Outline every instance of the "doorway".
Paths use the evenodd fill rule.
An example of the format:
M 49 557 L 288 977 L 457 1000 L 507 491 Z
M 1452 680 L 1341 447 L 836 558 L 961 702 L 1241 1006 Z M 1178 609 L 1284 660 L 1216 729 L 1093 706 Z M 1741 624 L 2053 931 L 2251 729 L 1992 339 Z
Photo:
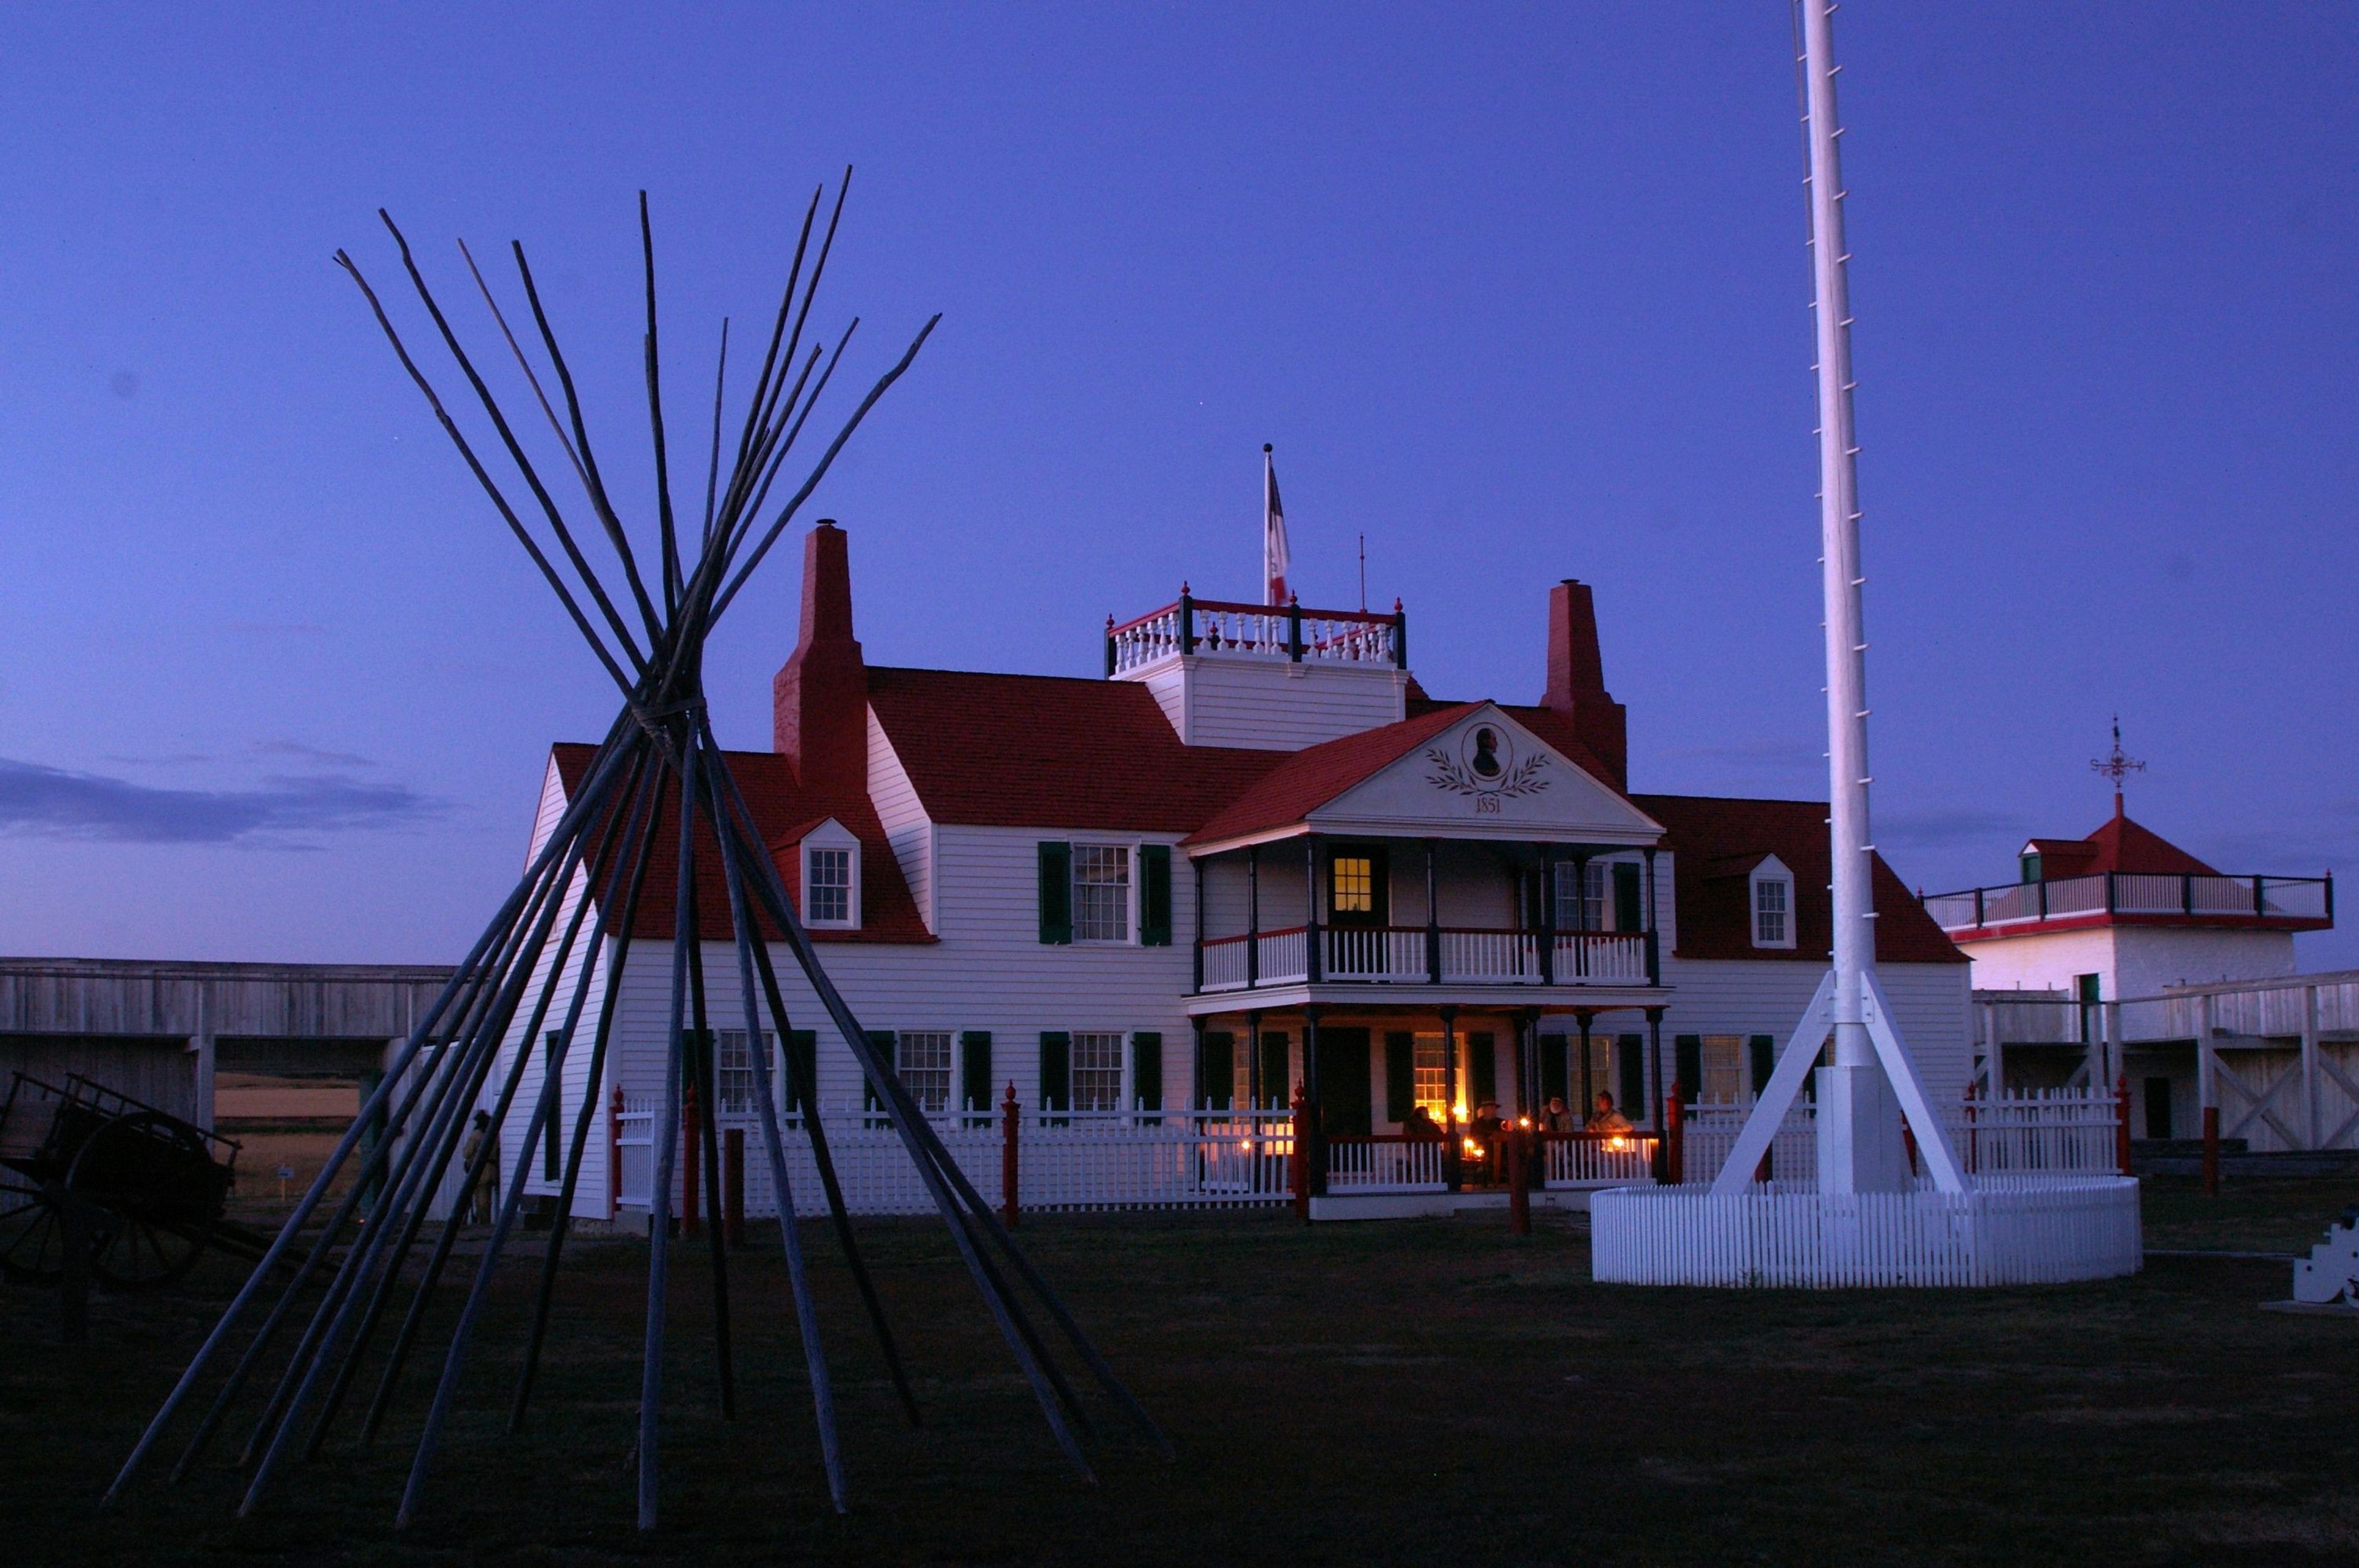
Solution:
M 1320 1126 L 1327 1137 L 1368 1137 L 1373 1131 L 1372 1107 L 1371 1032 L 1366 1028 L 1321 1026 L 1318 1036 L 1317 1065 L 1320 1091 Z

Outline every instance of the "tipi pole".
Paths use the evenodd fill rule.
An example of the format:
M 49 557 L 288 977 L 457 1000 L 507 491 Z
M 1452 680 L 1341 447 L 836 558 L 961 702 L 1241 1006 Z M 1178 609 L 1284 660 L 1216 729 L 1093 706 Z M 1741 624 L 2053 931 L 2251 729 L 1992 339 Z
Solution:
M 726 1242 L 723 1228 L 718 1130 L 719 1104 L 715 1066 L 715 1041 L 708 1012 L 701 918 L 697 941 L 691 951 L 690 979 L 694 1026 L 688 1060 L 701 1112 L 698 1119 L 704 1192 L 702 1204 L 712 1284 L 716 1370 L 721 1417 L 727 1422 L 735 1417 Z M 691 871 L 692 899 L 701 895 Z

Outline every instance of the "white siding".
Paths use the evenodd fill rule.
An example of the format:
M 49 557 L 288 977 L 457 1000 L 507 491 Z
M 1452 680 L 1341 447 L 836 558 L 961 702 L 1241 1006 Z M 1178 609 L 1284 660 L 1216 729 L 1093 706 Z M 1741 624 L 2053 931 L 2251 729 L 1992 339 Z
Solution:
M 1290 751 L 1399 721 L 1406 716 L 1407 673 L 1389 666 L 1196 655 L 1173 659 L 1115 677 L 1147 684 L 1184 742 L 1193 744 Z
M 868 780 L 871 799 L 920 916 L 930 932 L 940 933 L 933 870 L 935 828 L 882 726 L 872 711 L 868 722 Z

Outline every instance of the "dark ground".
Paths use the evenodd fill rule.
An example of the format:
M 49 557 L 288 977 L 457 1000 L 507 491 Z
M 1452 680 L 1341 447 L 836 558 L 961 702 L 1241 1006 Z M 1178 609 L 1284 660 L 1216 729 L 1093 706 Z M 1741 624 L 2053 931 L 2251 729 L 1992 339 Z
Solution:
M 217 1464 L 174 1490 L 151 1478 L 119 1514 L 99 1517 L 93 1501 L 238 1276 L 227 1263 L 202 1268 L 179 1297 L 98 1301 L 86 1350 L 60 1348 L 50 1295 L 0 1286 L 0 1562 L 51 1563 L 646 1563 L 763 1561 L 1157 1563 L 1988 1562 L 2359 1563 L 2359 1322 L 2260 1313 L 2256 1303 L 2288 1293 L 2286 1264 L 2158 1260 L 2135 1280 L 2088 1286 L 1973 1292 L 1701 1292 L 1593 1286 L 1582 1227 L 1545 1217 L 1528 1240 L 1508 1237 L 1502 1217 L 1302 1228 L 1271 1216 L 1028 1221 L 1023 1239 L 1180 1446 L 1176 1467 L 1113 1438 L 1093 1491 L 1071 1478 L 939 1231 L 911 1223 L 872 1227 L 874 1256 L 928 1408 L 924 1432 L 902 1429 L 838 1266 L 821 1269 L 856 1511 L 828 1516 L 775 1245 L 737 1258 L 741 1420 L 715 1420 L 701 1280 L 675 1296 L 662 1531 L 636 1532 L 630 1469 L 645 1247 L 624 1241 L 584 1249 L 567 1275 L 553 1368 L 527 1438 L 500 1437 L 524 1268 L 484 1336 L 419 1523 L 397 1536 L 390 1525 L 428 1374 L 413 1372 L 401 1431 L 366 1455 L 344 1447 L 288 1477 L 252 1522 L 232 1520 L 240 1482 Z M 2305 1247 L 2358 1192 L 2343 1181 L 2246 1184 L 2212 1202 L 2168 1177 L 2147 1186 L 2149 1246 L 2264 1250 Z

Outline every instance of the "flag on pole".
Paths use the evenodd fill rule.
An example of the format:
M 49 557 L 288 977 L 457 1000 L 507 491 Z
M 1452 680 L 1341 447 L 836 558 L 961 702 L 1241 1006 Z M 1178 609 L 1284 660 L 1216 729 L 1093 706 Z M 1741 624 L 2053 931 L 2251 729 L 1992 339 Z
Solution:
M 1278 489 L 1275 478 L 1271 445 L 1265 443 L 1265 561 L 1266 603 L 1271 606 L 1286 606 L 1289 598 L 1287 577 L 1290 563 L 1287 535 Z

